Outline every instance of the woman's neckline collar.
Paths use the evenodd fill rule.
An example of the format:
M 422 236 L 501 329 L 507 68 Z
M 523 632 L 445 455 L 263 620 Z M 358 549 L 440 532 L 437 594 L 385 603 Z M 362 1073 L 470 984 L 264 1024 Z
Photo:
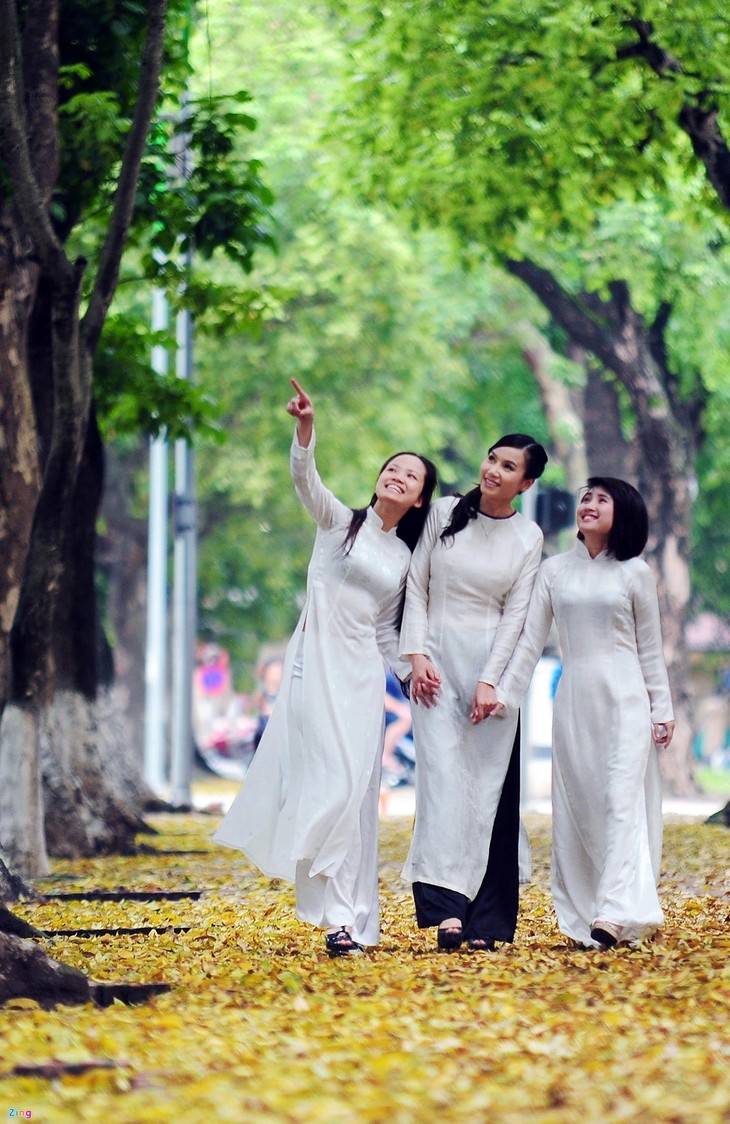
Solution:
M 385 534 L 390 535 L 394 535 L 397 530 L 397 524 L 388 531 L 387 532 L 383 530 L 383 521 L 371 505 L 367 510 L 366 517 L 374 526 Z
M 581 539 L 577 540 L 575 549 L 577 554 L 587 560 L 593 562 L 601 560 L 608 559 L 609 556 L 605 548 L 596 555 L 592 557 L 584 542 Z
M 482 516 L 495 522 L 506 522 L 518 514 L 517 510 L 513 510 L 508 516 L 493 516 L 478 509 L 477 514 Z

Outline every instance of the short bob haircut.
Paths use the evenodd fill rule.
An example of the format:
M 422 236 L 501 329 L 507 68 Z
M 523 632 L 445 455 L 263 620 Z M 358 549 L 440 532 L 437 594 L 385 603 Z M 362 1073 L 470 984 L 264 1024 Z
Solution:
M 607 553 L 620 562 L 640 555 L 645 548 L 648 538 L 649 523 L 646 505 L 640 493 L 630 484 L 622 479 L 605 476 L 593 476 L 588 479 L 587 484 L 580 492 L 581 498 L 587 490 L 602 489 L 610 495 L 614 503 L 614 512 L 613 525 L 608 535 Z M 578 538 L 582 539 L 583 535 L 579 532 Z

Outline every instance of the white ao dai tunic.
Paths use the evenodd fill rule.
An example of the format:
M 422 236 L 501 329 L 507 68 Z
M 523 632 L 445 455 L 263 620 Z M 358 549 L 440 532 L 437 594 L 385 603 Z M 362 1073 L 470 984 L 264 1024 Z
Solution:
M 661 852 L 662 821 L 660 776 L 651 723 L 672 720 L 672 705 L 663 654 L 658 604 L 654 581 L 646 563 L 637 557 L 620 563 L 603 552 L 593 559 L 581 541 L 573 550 L 545 561 L 540 569 L 524 630 L 497 694 L 507 705 L 519 706 L 554 619 L 557 625 L 564 668 L 554 702 L 553 737 L 553 848 L 552 891 L 560 931 L 587 946 L 593 945 L 589 931 L 596 918 L 621 925 L 623 939 L 635 942 L 659 926 L 663 919 L 656 888 Z
M 411 553 L 394 531 L 383 533 L 380 517 L 370 508 L 349 555 L 342 548 L 352 512 L 323 485 L 314 464 L 314 434 L 308 448 L 292 445 L 291 470 L 297 494 L 319 527 L 309 567 L 305 605 L 285 657 L 282 684 L 271 717 L 243 786 L 214 839 L 243 850 L 264 873 L 295 882 L 299 918 L 317 925 L 352 924 L 355 941 L 375 945 L 379 935 L 377 872 L 378 801 L 384 721 L 384 657 L 398 668 L 398 624 Z M 353 916 L 330 917 L 332 881 L 345 866 L 348 884 L 354 888 Z M 301 713 L 292 710 L 292 668 L 297 655 L 302 659 Z M 349 906 L 336 897 L 340 909 Z
M 543 535 L 536 524 L 518 513 L 501 520 L 479 514 L 446 543 L 439 539 L 458 500 L 448 496 L 433 503 L 413 559 L 408 581 L 400 653 L 427 653 L 441 674 L 442 686 L 437 705 L 429 709 L 419 704 L 412 708 L 416 756 L 416 814 L 412 844 L 403 873 L 406 879 L 449 889 L 474 899 L 486 873 L 493 825 L 514 743 L 518 715 L 489 719 L 472 726 L 469 715 L 478 681 L 496 684 L 506 666 L 521 631 L 541 557 Z

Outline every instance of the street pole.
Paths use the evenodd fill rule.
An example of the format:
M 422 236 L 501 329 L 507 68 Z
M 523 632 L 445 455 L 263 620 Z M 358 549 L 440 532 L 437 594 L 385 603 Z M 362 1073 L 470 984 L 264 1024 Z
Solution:
M 168 538 L 168 443 L 163 433 L 150 440 L 149 472 L 147 618 L 145 669 L 145 728 L 144 761 L 146 781 L 159 794 L 165 786 L 167 694 L 166 689 L 167 665 L 167 560 Z M 152 315 L 153 331 L 165 331 L 169 318 L 167 301 L 164 293 L 157 289 L 153 292 Z M 155 344 L 152 351 L 152 367 L 158 374 L 165 375 L 168 369 L 168 354 L 164 347 Z
M 177 808 L 192 807 L 191 785 L 194 742 L 192 716 L 192 695 L 195 644 L 197 627 L 197 549 L 196 506 L 193 450 L 189 441 L 179 438 L 175 444 L 173 631 L 172 644 L 173 671 L 172 692 L 171 803 Z M 176 371 L 178 378 L 193 381 L 193 322 L 189 309 L 184 308 L 178 313 L 176 325 L 177 346 Z M 189 178 L 192 168 L 189 132 L 185 128 L 179 135 L 179 147 L 175 155 L 177 176 L 183 182 Z M 190 273 L 193 258 L 192 247 L 188 245 L 185 256 L 186 276 Z M 180 120 L 184 123 L 189 115 L 188 98 L 183 95 Z
M 173 666 L 171 793 L 170 800 L 174 807 L 192 807 L 191 787 L 193 750 L 192 695 L 196 625 L 196 596 L 197 544 L 194 457 L 191 445 L 185 439 L 178 439 L 175 444 L 174 545 L 173 632 L 172 652 Z M 192 344 L 192 317 L 186 308 L 177 315 L 177 373 L 179 378 L 192 379 L 193 369 Z

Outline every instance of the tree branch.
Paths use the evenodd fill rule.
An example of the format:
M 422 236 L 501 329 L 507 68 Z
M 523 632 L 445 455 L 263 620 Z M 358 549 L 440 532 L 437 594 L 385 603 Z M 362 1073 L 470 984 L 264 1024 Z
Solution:
M 58 27 L 59 23 L 58 0 L 50 0 L 44 5 L 28 5 L 25 13 L 22 40 L 22 49 L 25 108 L 25 121 L 27 128 L 29 153 L 35 176 L 47 207 L 57 182 L 59 170 L 60 141 L 58 123 L 58 94 L 59 54 Z
M 730 150 L 718 122 L 719 112 L 714 93 L 706 89 L 688 98 L 685 93 L 685 101 L 678 118 L 678 124 L 690 139 L 695 155 L 705 167 L 708 179 L 716 191 L 723 207 L 730 211 Z M 654 40 L 654 25 L 649 21 L 630 19 L 624 24 L 636 33 L 637 40 L 615 50 L 618 62 L 629 58 L 639 58 L 645 61 L 658 77 L 665 79 L 675 79 L 680 76 L 695 78 L 701 77 L 686 71 L 679 60 Z
M 23 85 L 19 31 L 15 3 L 11 0 L 0 0 L 0 134 L 3 144 L 3 160 L 12 184 L 13 201 L 35 256 L 51 276 L 61 285 L 69 283 L 72 271 L 62 246 L 53 230 L 43 192 L 34 172 L 28 141 L 23 103 Z
M 550 272 L 527 259 L 519 260 L 509 259 L 504 263 L 508 271 L 528 285 L 554 317 L 566 330 L 575 341 L 600 358 L 604 365 L 624 377 L 626 365 L 617 353 L 612 341 L 612 334 L 621 328 L 616 321 L 616 310 L 620 295 L 619 286 L 626 283 L 615 282 L 616 291 L 612 293 L 613 301 L 602 301 L 596 293 L 586 294 L 580 298 L 572 296 L 565 291 Z
M 715 189 L 722 205 L 726 210 L 730 211 L 730 150 L 718 123 L 718 109 L 714 105 L 707 109 L 685 104 L 680 112 L 679 123 L 690 139 L 695 155 L 704 164 L 709 181 Z
M 121 260 L 133 214 L 135 198 L 141 165 L 156 103 L 158 98 L 168 0 L 150 0 L 148 7 L 148 29 L 140 72 L 139 92 L 131 127 L 127 138 L 111 216 L 88 308 L 82 322 L 83 341 L 91 354 L 95 351 L 118 281 Z
M 551 273 L 528 260 L 521 261 L 509 260 L 504 263 L 509 271 L 526 283 L 538 297 L 554 318 L 568 333 L 574 341 L 593 353 L 608 369 L 614 372 L 626 388 L 638 417 L 659 425 L 674 419 L 673 405 L 666 384 L 669 373 L 665 365 L 659 364 L 649 345 L 649 334 L 642 318 L 632 307 L 629 288 L 623 279 L 609 284 L 610 298 L 604 301 L 594 292 L 575 297 L 565 292 Z

